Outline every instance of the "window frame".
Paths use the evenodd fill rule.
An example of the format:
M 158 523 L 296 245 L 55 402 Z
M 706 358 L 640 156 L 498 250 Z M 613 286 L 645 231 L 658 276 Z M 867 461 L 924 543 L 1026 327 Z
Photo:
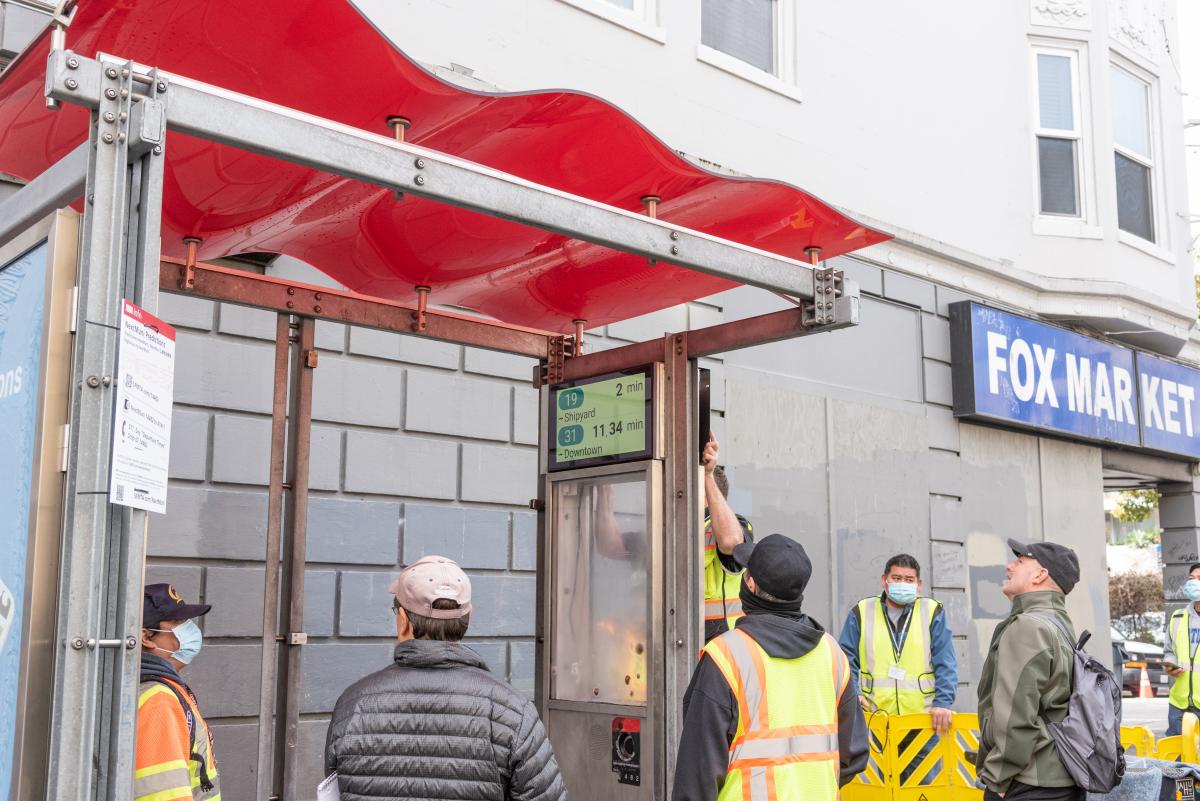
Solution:
M 558 2 L 575 8 L 647 38 L 660 44 L 666 44 L 667 40 L 666 30 L 659 24 L 659 7 L 661 0 L 634 0 L 634 9 L 627 9 L 609 0 L 558 0 Z
M 773 7 L 772 72 L 766 72 L 751 64 L 725 52 L 706 45 L 701 41 L 697 41 L 696 60 L 801 103 L 803 99 L 798 83 L 799 57 L 797 27 L 799 17 L 797 11 L 798 0 L 772 0 Z M 697 1 L 696 6 L 703 15 L 702 4 Z M 702 27 L 702 20 L 697 29 L 698 35 Z
M 1094 163 L 1093 138 L 1090 134 L 1091 106 L 1086 66 L 1088 59 L 1086 42 L 1072 40 L 1033 38 L 1030 43 L 1030 109 L 1032 133 L 1030 140 L 1033 184 L 1033 232 L 1038 235 L 1101 239 L 1104 233 L 1098 225 Z M 1077 208 L 1077 215 L 1067 215 L 1044 212 L 1042 208 L 1041 185 L 1041 160 L 1038 142 L 1043 138 L 1074 141 Z M 1041 106 L 1038 55 L 1066 57 L 1070 66 L 1072 115 L 1073 127 L 1070 131 L 1043 127 L 1041 123 Z
M 1169 251 L 1165 190 L 1161 172 L 1161 125 L 1158 76 L 1113 50 L 1109 55 L 1107 71 L 1110 106 L 1111 145 L 1114 156 L 1112 160 L 1112 180 L 1114 203 L 1114 218 L 1118 241 L 1156 257 L 1173 263 L 1175 259 Z M 1121 228 L 1116 205 L 1118 194 L 1115 163 L 1116 153 L 1148 169 L 1149 184 L 1148 199 L 1151 205 L 1150 216 L 1153 239 L 1149 240 Z M 1137 153 L 1117 143 L 1115 120 L 1118 111 L 1115 107 L 1112 78 L 1112 70 L 1120 70 L 1146 87 L 1146 115 L 1148 156 Z

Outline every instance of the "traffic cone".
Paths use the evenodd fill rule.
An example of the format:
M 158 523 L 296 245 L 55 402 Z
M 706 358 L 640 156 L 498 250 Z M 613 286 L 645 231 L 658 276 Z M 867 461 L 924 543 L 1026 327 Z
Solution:
M 1152 699 L 1156 697 L 1154 690 L 1150 683 L 1147 670 L 1144 665 L 1141 669 L 1139 692 L 1138 697 L 1141 699 Z

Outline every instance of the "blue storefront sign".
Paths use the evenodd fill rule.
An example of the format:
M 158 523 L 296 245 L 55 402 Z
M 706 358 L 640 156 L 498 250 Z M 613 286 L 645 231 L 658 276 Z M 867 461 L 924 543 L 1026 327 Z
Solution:
M 0 450 L 0 558 L 0 795 L 9 793 L 12 781 L 21 649 L 24 637 L 23 626 L 34 461 L 41 368 L 43 320 L 48 247 L 43 244 L 0 268 L 0 420 L 4 433 Z
M 975 417 L 1065 434 L 1089 440 L 1140 446 L 1136 375 L 1133 350 L 969 301 L 951 307 L 953 379 L 956 415 Z
M 1168 360 L 973 302 L 963 302 L 951 305 L 952 365 L 955 416 L 1057 433 L 1078 439 L 1134 447 L 1200 459 L 1200 371 Z
M 1142 443 L 1145 448 L 1163 452 L 1185 454 L 1200 460 L 1200 383 L 1200 371 L 1139 351 L 1137 358 L 1139 389 L 1141 400 Z

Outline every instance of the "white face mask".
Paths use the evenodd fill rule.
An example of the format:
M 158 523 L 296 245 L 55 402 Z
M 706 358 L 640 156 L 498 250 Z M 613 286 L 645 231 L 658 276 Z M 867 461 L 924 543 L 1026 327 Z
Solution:
M 173 652 L 157 647 L 153 650 L 164 652 L 184 664 L 189 664 L 201 650 L 203 638 L 202 632 L 194 620 L 189 619 L 172 630 L 156 629 L 148 629 L 157 632 L 164 632 L 168 631 L 175 636 L 179 644 L 179 648 Z

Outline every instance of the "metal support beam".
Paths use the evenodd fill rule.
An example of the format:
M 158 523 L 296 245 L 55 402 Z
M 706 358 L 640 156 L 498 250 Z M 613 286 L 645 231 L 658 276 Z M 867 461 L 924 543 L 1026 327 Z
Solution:
M 278 700 L 283 694 L 278 691 L 276 680 L 279 666 L 279 650 L 277 637 L 279 630 L 280 547 L 282 532 L 285 473 L 285 451 L 289 387 L 290 319 L 287 314 L 278 314 L 277 319 L 274 369 L 266 550 L 264 560 L 265 567 L 259 713 L 258 718 L 257 799 L 266 799 L 279 794 L 274 786 L 273 717 Z
M 272 310 L 287 314 L 342 322 L 542 359 L 546 358 L 550 340 L 560 335 L 443 311 L 425 310 L 425 331 L 417 334 L 418 309 L 391 301 L 204 264 L 197 264 L 194 269 L 194 289 L 187 289 L 183 284 L 184 263 L 165 259 L 161 263 L 161 291 L 194 296 Z
M 820 326 L 812 324 L 812 311 L 808 308 L 789 309 L 689 331 L 686 340 L 688 358 L 698 358 L 782 340 L 841 329 L 858 324 L 860 301 L 858 287 L 852 282 L 847 282 L 843 296 L 834 301 L 835 323 Z M 565 361 L 561 380 L 567 381 L 606 373 L 653 362 L 661 358 L 661 340 L 656 339 L 584 355 Z M 540 374 L 535 371 L 535 383 L 540 383 Z
M 682 720 L 674 711 L 682 709 L 683 696 L 695 664 L 694 656 L 702 645 L 700 611 L 703 603 L 695 577 L 700 576 L 697 534 L 702 528 L 698 515 L 698 447 L 696 431 L 696 413 L 690 388 L 697 375 L 696 363 L 688 355 L 691 331 L 668 335 L 651 343 L 657 346 L 656 360 L 661 359 L 665 365 L 664 397 L 666 454 L 665 469 L 665 549 L 666 597 L 683 603 L 667 610 L 664 621 L 666 653 L 665 685 L 661 707 L 664 735 L 656 746 L 655 763 L 664 770 L 659 786 L 669 788 L 674 772 Z
M 88 161 L 72 382 L 70 449 L 72 469 L 67 474 L 54 696 L 50 735 L 50 764 L 57 766 L 49 777 L 48 797 L 59 799 L 127 799 L 131 796 L 139 661 L 140 590 L 143 584 L 146 512 L 109 505 L 108 492 L 118 334 L 124 297 L 152 310 L 156 309 L 165 118 L 161 113 L 146 118 L 146 106 L 162 104 L 151 96 L 132 103 L 132 65 L 106 62 L 95 83 L 97 103 L 91 117 L 91 133 L 83 152 Z M 59 162 L 67 176 L 50 195 L 67 198 L 71 163 Z M 119 649 L 89 649 L 87 641 L 121 642 Z
M 315 320 L 301 317 L 291 374 L 292 391 L 290 400 L 287 451 L 289 492 L 284 523 L 284 565 L 282 603 L 285 611 L 282 631 L 284 652 L 281 675 L 283 683 L 282 708 L 276 708 L 275 785 L 282 785 L 281 801 L 296 801 L 309 791 L 297 789 L 299 718 L 302 699 L 301 686 L 301 654 L 308 641 L 304 629 L 304 591 L 307 531 L 313 373 L 317 366 L 315 344 Z
M 0 202 L 0 246 L 4 245 L 14 237 L 51 212 L 68 205 L 83 194 L 88 171 L 88 157 L 91 150 L 89 143 L 84 142 L 23 187 L 15 194 Z
M 814 298 L 814 269 L 805 263 L 530 182 L 484 166 L 182 77 L 159 73 L 170 87 L 172 101 L 168 110 L 168 127 L 172 130 L 371 184 L 487 214 L 640 256 L 805 299 Z M 52 52 L 48 65 L 47 96 L 58 101 L 94 107 L 100 63 L 66 51 Z M 68 59 L 78 59 L 79 67 L 68 69 Z

